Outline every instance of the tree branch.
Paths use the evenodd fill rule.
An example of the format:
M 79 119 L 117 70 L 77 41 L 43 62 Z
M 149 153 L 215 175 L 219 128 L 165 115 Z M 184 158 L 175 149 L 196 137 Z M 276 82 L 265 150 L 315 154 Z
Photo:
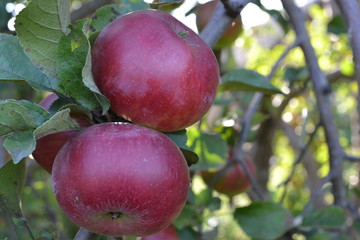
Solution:
M 326 78 L 319 66 L 318 61 L 311 43 L 305 27 L 305 19 L 302 12 L 295 4 L 293 0 L 282 0 L 282 3 L 292 23 L 297 36 L 301 41 L 300 45 L 303 51 L 308 67 L 311 81 L 312 81 L 317 101 L 321 122 L 324 128 L 327 142 L 330 159 L 330 168 L 333 175 L 331 180 L 333 187 L 333 192 L 336 204 L 343 206 L 346 206 L 345 190 L 342 175 L 343 166 L 342 165 L 343 150 L 339 142 L 339 137 L 333 116 L 331 110 L 331 105 L 329 97 L 331 90 Z
M 345 159 L 351 162 L 360 162 L 360 157 L 350 155 L 346 154 L 344 155 L 344 159 Z
M 284 199 L 287 193 L 287 186 L 293 176 L 294 175 L 296 166 L 300 163 L 302 159 L 305 155 L 312 142 L 317 131 L 320 126 L 320 123 L 318 123 L 315 127 L 314 131 L 310 134 L 309 138 L 305 145 L 302 147 L 301 148 L 299 153 L 296 159 L 294 160 L 291 171 L 286 180 L 277 187 L 284 186 L 284 191 L 280 201 L 283 202 Z
M 98 236 L 97 234 L 93 233 L 88 230 L 84 228 L 80 228 L 75 237 L 74 236 L 74 240 L 96 240 Z
M 254 0 L 221 0 L 223 4 L 219 3 L 213 15 L 208 23 L 199 35 L 211 48 L 214 47 L 223 34 L 227 28 L 235 19 L 239 15 L 242 10 L 248 3 Z

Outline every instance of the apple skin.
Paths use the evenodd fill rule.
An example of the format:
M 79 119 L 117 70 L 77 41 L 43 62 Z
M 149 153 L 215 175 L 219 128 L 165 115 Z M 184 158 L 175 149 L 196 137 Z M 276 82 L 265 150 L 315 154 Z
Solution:
M 241 34 L 243 30 L 241 18 L 240 16 L 234 20 L 231 25 L 226 29 L 224 33 L 215 46 L 214 49 L 220 49 L 228 47 L 231 47 L 240 34 Z M 203 4 L 201 4 L 196 7 L 196 24 L 200 32 L 204 27 L 205 27 L 214 13 L 217 5 L 220 1 L 221 0 L 213 0 Z
M 57 154 L 61 148 L 67 141 L 75 136 L 79 131 L 63 131 L 61 132 L 53 133 L 37 139 L 36 143 L 36 147 L 32 155 L 39 165 L 43 168 L 49 173 L 51 174 L 52 170 L 53 163 Z M 87 116 L 76 113 L 74 114 L 70 113 L 70 116 L 79 123 L 79 125 L 83 127 L 87 127 L 91 125 L 90 120 Z M 58 95 L 51 93 L 41 101 L 38 104 L 48 111 L 52 103 L 58 99 Z
M 144 236 L 153 234 L 162 230 L 171 224 L 178 216 L 182 210 L 186 201 L 190 182 L 189 173 L 186 161 L 180 150 L 170 138 L 159 132 L 143 127 L 128 123 L 102 123 L 90 127 L 83 130 L 63 146 L 56 157 L 53 168 L 52 180 L 55 196 L 60 206 L 68 217 L 74 223 L 95 233 L 113 236 Z
M 214 186 L 214 188 L 217 192 L 222 193 L 230 197 L 232 197 L 238 194 L 245 192 L 250 188 L 251 184 L 250 180 L 247 176 L 243 168 L 240 163 L 235 163 L 228 168 L 219 180 Z M 212 180 L 215 176 L 221 169 L 213 171 L 201 171 L 200 174 L 205 183 L 210 187 Z M 255 175 L 255 168 L 253 162 L 249 158 L 245 158 L 245 161 L 251 173 Z
M 79 131 L 63 131 L 61 132 L 53 133 L 40 138 L 36 141 L 36 148 L 32 154 L 32 155 L 39 165 L 49 173 L 51 174 L 52 170 L 53 163 L 57 154 L 61 148 L 67 141 L 75 136 L 78 132 Z
M 159 10 L 139 10 L 123 16 L 110 23 L 98 36 L 92 49 L 92 70 L 95 81 L 101 92 L 110 100 L 111 108 L 115 113 L 132 122 L 161 131 L 169 132 L 183 129 L 195 123 L 208 111 L 214 100 L 219 82 L 219 70 L 217 61 L 211 49 L 201 40 L 197 34 L 169 14 Z
M 170 225 L 170 226 L 163 230 L 155 234 L 141 238 L 141 240 L 179 240 L 179 238 L 177 234 L 176 229 L 172 226 L 174 225 Z

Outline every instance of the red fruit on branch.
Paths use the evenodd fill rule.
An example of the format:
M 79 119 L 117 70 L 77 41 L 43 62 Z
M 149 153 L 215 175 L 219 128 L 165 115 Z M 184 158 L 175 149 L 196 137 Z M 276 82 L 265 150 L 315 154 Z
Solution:
M 214 100 L 219 80 L 219 71 L 216 59 L 210 48 L 201 40 L 197 34 L 166 12 L 155 10 L 140 10 L 123 16 L 110 23 L 98 36 L 92 49 L 92 70 L 95 81 L 100 90 L 111 102 L 111 109 L 117 114 L 130 121 L 161 131 L 171 132 L 185 128 L 195 123 L 208 111 Z
M 42 168 L 44 168 L 47 172 L 51 173 L 53 163 L 57 154 L 61 148 L 67 141 L 75 136 L 79 131 L 63 131 L 61 132 L 53 133 L 37 139 L 36 143 L 36 147 L 32 155 Z M 70 116 L 79 123 L 79 125 L 83 127 L 87 127 L 91 125 L 90 120 L 86 115 L 77 113 L 70 113 Z M 44 108 L 48 111 L 54 100 L 55 102 L 58 98 L 57 94 L 51 93 L 38 104 Z
M 246 192 L 250 188 L 251 184 L 250 180 L 247 176 L 245 171 L 240 163 L 235 163 L 230 166 L 226 169 L 224 173 L 215 184 L 213 187 L 217 192 L 225 194 L 231 197 L 241 193 Z M 219 169 L 214 171 L 202 171 L 200 174 L 205 183 L 210 187 L 215 176 L 223 169 Z M 255 168 L 253 162 L 249 158 L 245 158 L 245 162 L 248 168 L 252 174 L 255 174 Z
M 186 160 L 179 149 L 172 140 L 162 133 L 143 127 L 127 123 L 103 123 L 84 129 L 62 147 L 55 160 L 53 168 L 52 180 L 54 192 L 60 206 L 68 217 L 76 224 L 96 233 L 114 236 L 143 236 L 153 234 L 162 230 L 171 224 L 181 212 L 186 202 L 190 179 Z
M 240 15 L 238 16 L 225 31 L 214 48 L 219 49 L 228 47 L 232 46 L 235 41 L 242 32 L 243 30 L 242 23 Z M 217 4 L 220 3 L 220 0 L 213 0 L 203 4 L 201 4 L 196 7 L 196 23 L 199 30 L 200 31 L 205 27 L 214 13 L 216 8 Z

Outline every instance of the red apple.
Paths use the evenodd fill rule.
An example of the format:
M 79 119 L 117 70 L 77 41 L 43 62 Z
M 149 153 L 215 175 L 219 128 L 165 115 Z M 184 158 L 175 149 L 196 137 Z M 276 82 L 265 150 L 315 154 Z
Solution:
M 43 137 L 38 139 L 36 142 L 36 148 L 32 154 L 32 155 L 39 165 L 51 174 L 52 170 L 53 163 L 57 154 L 61 148 L 67 141 L 75 136 L 78 132 L 79 131 L 61 131 L 63 132 L 59 132 L 47 135 Z
M 229 47 L 233 44 L 243 30 L 242 26 L 242 22 L 239 14 L 239 17 L 234 20 L 231 25 L 227 28 L 222 36 L 219 40 L 214 49 L 219 49 Z M 220 1 L 221 0 L 214 0 L 208 2 L 204 4 L 201 4 L 196 7 L 196 23 L 199 30 L 200 31 L 205 27 L 214 13 L 215 10 L 217 5 Z
M 170 138 L 159 132 L 143 127 L 128 123 L 105 123 L 92 126 L 83 130 L 63 146 L 55 159 L 52 176 L 53 190 L 60 206 L 68 217 L 76 224 L 96 233 L 114 236 L 143 236 L 153 234 L 162 230 L 168 226 L 175 220 L 182 210 L 186 201 L 189 187 L 189 173 L 186 161 L 180 150 Z
M 141 240 L 179 240 L 179 238 L 177 234 L 176 229 L 172 226 L 174 225 L 170 225 L 169 227 L 163 230 L 162 231 L 152 235 L 141 238 Z
M 187 127 L 195 123 L 208 111 L 214 100 L 219 80 L 219 71 L 216 59 L 210 48 L 190 29 L 166 12 L 155 10 L 139 10 L 123 16 L 110 23 L 98 36 L 92 49 L 92 70 L 95 81 L 100 90 L 111 102 L 111 109 L 117 114 L 130 121 L 161 131 L 176 131 Z
M 251 183 L 244 170 L 240 163 L 235 163 L 228 168 L 222 176 L 213 187 L 217 192 L 225 194 L 231 197 L 236 195 L 247 191 L 251 185 Z M 210 186 L 214 177 L 222 170 L 220 169 L 213 171 L 202 171 L 200 174 L 206 184 Z M 249 158 L 245 158 L 245 163 L 246 161 L 247 166 L 252 174 L 255 174 L 255 168 L 252 162 Z
M 47 135 L 41 138 L 37 139 L 36 144 L 36 148 L 32 154 L 32 155 L 42 168 L 44 168 L 47 172 L 51 173 L 52 166 L 56 156 L 58 152 L 65 143 L 70 139 L 76 135 L 78 131 L 63 131 Z M 86 115 L 77 113 L 70 113 L 70 116 L 79 123 L 79 125 L 83 127 L 87 127 L 91 125 L 90 120 Z M 48 111 L 52 103 L 58 99 L 58 95 L 52 93 L 46 97 L 38 104 L 44 108 Z

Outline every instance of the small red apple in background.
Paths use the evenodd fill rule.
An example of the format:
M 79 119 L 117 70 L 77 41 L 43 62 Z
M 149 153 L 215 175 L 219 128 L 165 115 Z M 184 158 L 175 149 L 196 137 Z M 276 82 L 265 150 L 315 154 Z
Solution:
M 231 25 L 226 30 L 214 48 L 215 49 L 219 49 L 229 47 L 233 44 L 243 30 L 241 18 L 240 16 L 234 20 Z M 200 31 L 206 26 L 213 14 L 215 10 L 218 3 L 220 3 L 220 0 L 213 0 L 203 4 L 201 4 L 196 7 L 196 23 L 199 30 Z
M 84 129 L 62 147 L 56 157 L 52 171 L 53 190 L 60 206 L 68 217 L 76 224 L 93 232 L 113 236 L 143 236 L 153 234 L 162 230 L 171 224 L 178 216 L 182 210 L 186 201 L 190 182 L 189 173 L 186 161 L 180 150 L 170 138 L 159 132 L 143 127 L 128 123 L 102 123 Z
M 246 192 L 250 188 L 251 184 L 250 180 L 247 176 L 245 171 L 241 165 L 241 164 L 236 162 L 228 168 L 222 176 L 213 187 L 217 192 L 222 193 L 231 197 L 241 193 Z M 213 171 L 202 171 L 200 174 L 205 183 L 210 187 L 212 180 L 221 169 Z M 244 160 L 248 168 L 252 174 L 255 174 L 255 168 L 253 162 L 249 158 L 245 158 Z
M 47 135 L 41 138 L 37 139 L 36 144 L 36 148 L 32 154 L 32 155 L 42 168 L 44 168 L 47 172 L 51 173 L 52 166 L 56 156 L 58 152 L 61 148 L 67 141 L 75 136 L 79 131 L 63 131 Z M 76 113 L 74 114 L 70 113 L 70 116 L 75 120 L 83 127 L 87 127 L 91 125 L 90 120 L 86 115 Z M 58 99 L 58 95 L 52 93 L 46 97 L 38 104 L 44 108 L 48 111 L 52 103 Z
M 111 108 L 115 113 L 132 122 L 162 131 L 170 132 L 185 128 L 195 123 L 208 111 L 214 100 L 219 80 L 219 71 L 216 59 L 211 49 L 201 40 L 197 34 L 166 12 L 155 10 L 140 10 L 122 16 L 111 23 L 99 34 L 92 49 L 92 70 L 95 81 L 100 90 L 111 102 Z
M 152 235 L 141 238 L 141 240 L 179 240 L 179 238 L 177 234 L 176 229 L 172 226 L 174 225 L 170 225 L 170 226 L 160 232 L 157 233 Z
M 75 136 L 78 132 L 79 131 L 61 131 L 63 132 L 59 132 L 47 135 L 43 137 L 38 139 L 36 142 L 36 148 L 32 154 L 32 155 L 39 165 L 51 174 L 52 170 L 53 163 L 57 154 L 61 148 L 67 141 Z

